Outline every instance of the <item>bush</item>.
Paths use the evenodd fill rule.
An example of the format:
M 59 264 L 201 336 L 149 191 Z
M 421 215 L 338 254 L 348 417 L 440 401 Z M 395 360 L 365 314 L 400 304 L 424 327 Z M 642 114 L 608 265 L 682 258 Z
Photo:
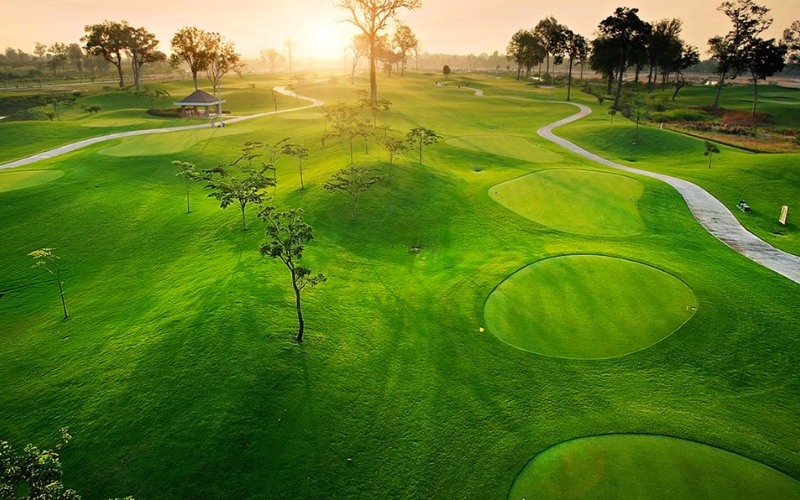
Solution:
M 181 112 L 180 108 L 166 108 L 162 109 L 150 109 L 146 111 L 146 113 L 153 116 L 173 118 L 177 118 L 181 117 Z
M 674 122 L 678 121 L 691 122 L 701 122 L 710 120 L 712 117 L 702 111 L 691 109 L 675 109 L 667 111 L 653 113 L 651 116 L 652 121 L 657 122 Z

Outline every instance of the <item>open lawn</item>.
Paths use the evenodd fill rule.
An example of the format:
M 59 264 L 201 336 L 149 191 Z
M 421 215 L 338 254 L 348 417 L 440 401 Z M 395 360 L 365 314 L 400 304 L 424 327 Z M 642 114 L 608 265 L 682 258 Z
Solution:
M 75 437 L 61 452 L 65 484 L 91 500 L 133 495 L 138 499 L 506 498 L 521 469 L 543 450 L 578 437 L 618 433 L 657 434 L 714 445 L 796 478 L 800 477 L 800 376 L 796 369 L 800 347 L 800 286 L 740 256 L 700 228 L 675 190 L 653 179 L 611 175 L 642 186 L 636 207 L 642 226 L 630 236 L 576 235 L 522 216 L 491 199 L 491 187 L 556 167 L 574 171 L 608 172 L 537 137 L 535 129 L 575 112 L 570 105 L 513 100 L 502 95 L 548 99 L 549 92 L 505 79 L 474 77 L 471 84 L 486 91 L 485 99 L 452 87 L 434 87 L 437 76 L 411 75 L 379 81 L 381 94 L 395 104 L 379 121 L 399 136 L 417 125 L 432 128 L 446 140 L 426 148 L 422 166 L 413 152 L 396 159 L 391 184 L 382 181 L 359 198 L 355 222 L 349 222 L 349 200 L 321 186 L 349 161 L 345 143 L 319 140 L 326 126 L 315 110 L 255 119 L 225 129 L 244 131 L 237 135 L 217 134 L 168 153 L 169 143 L 142 137 L 103 143 L 12 172 L 61 171 L 63 177 L 0 193 L 0 383 L 0 437 L 17 447 L 29 442 L 52 447 L 62 425 Z M 682 327 L 644 350 L 606 360 L 564 359 L 533 354 L 498 340 L 483 308 L 493 289 L 520 269 L 577 254 L 633 261 L 691 290 L 699 307 Z M 304 293 L 306 343 L 293 344 L 296 321 L 289 274 L 280 263 L 258 254 L 264 228 L 248 208 L 251 231 L 241 232 L 236 206 L 222 211 L 198 184 L 191 187 L 193 213 L 186 214 L 184 186 L 171 160 L 185 160 L 205 169 L 238 157 L 244 141 L 274 142 L 288 135 L 312 150 L 304 166 L 305 190 L 300 190 L 296 160 L 280 158 L 273 202 L 279 208 L 303 207 L 316 239 L 306 246 L 302 263 L 329 281 Z M 652 168 L 695 174 L 719 193 L 738 190 L 731 182 L 749 178 L 742 154 L 724 150 L 720 157 L 741 162 L 709 170 L 726 182 L 707 182 L 702 152 L 687 154 L 700 141 L 677 139 L 673 161 L 655 160 Z M 526 161 L 525 156 L 450 144 L 455 139 L 496 134 L 520 138 L 558 162 Z M 797 180 L 775 163 L 760 168 L 773 193 L 755 197 L 755 183 L 741 183 L 758 221 L 767 201 L 798 190 Z M 31 269 L 30 251 L 51 246 L 59 256 L 70 318 L 62 321 L 57 286 L 41 270 Z M 57 142 L 32 131 L 55 124 L 3 124 L 0 130 L 12 150 L 35 152 Z M 299 92 L 328 102 L 351 99 L 354 85 L 303 84 Z M 388 155 L 379 145 L 356 142 L 356 164 L 388 167 Z M 567 133 L 591 148 L 604 121 L 593 118 L 570 127 Z M 59 141 L 104 132 L 81 124 L 77 119 Z M 704 467 L 695 478 L 718 469 L 714 458 L 679 462 Z M 655 312 L 663 296 L 648 293 L 635 298 Z M 640 468 L 629 467 L 624 478 L 641 483 Z M 630 483 L 619 483 L 618 496 L 632 498 Z M 628 134 L 631 128 L 620 120 L 609 133 Z M 580 271 L 566 283 L 592 285 Z M 111 148 L 139 156 L 111 156 L 100 152 Z M 733 497 L 740 488 L 732 483 L 720 495 Z M 800 498 L 790 487 L 785 498 Z M 562 486 L 569 478 L 552 476 Z

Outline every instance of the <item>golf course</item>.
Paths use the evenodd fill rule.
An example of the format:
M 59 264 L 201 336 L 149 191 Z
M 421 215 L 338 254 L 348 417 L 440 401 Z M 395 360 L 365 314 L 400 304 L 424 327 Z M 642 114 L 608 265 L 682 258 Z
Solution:
M 59 450 L 64 484 L 88 500 L 117 498 L 156 499 L 676 499 L 681 500 L 800 499 L 800 284 L 732 249 L 700 224 L 680 192 L 662 180 L 597 163 L 536 133 L 586 107 L 591 113 L 553 130 L 554 135 L 613 163 L 689 182 L 718 200 L 748 232 L 786 254 L 800 256 L 800 153 L 756 153 L 722 143 L 710 169 L 703 139 L 619 116 L 574 84 L 569 104 L 565 88 L 519 82 L 510 74 L 408 72 L 378 81 L 389 108 L 366 116 L 381 131 L 374 136 L 336 137 L 323 112 L 340 103 L 354 103 L 369 81 L 310 75 L 287 91 L 288 74 L 247 74 L 222 80 L 226 127 L 211 127 L 207 120 L 147 114 L 145 102 L 122 90 L 87 92 L 76 103 L 98 105 L 98 113 L 64 108 L 59 121 L 0 122 L 0 438 L 20 450 L 28 443 L 53 449 L 64 426 L 73 438 Z M 308 156 L 276 155 L 264 203 L 223 209 L 202 182 L 191 182 L 174 162 L 188 162 L 200 171 L 225 166 L 238 172 L 267 161 L 268 149 L 283 140 L 308 147 Z M 269 234 L 262 208 L 299 209 L 314 235 L 303 247 L 301 265 L 327 279 L 302 291 L 305 338 L 297 343 L 298 318 L 290 273 L 263 245 Z M 762 89 L 759 110 L 797 128 L 800 89 Z M 329 186 L 333 175 L 350 165 L 374 168 L 384 176 L 352 200 Z M 420 126 L 439 134 L 438 141 L 411 146 L 390 158 L 386 144 Z M 12 168 L 3 165 L 88 139 L 156 129 L 160 132 L 110 138 Z M 63 286 L 63 307 L 55 277 L 34 266 L 32 251 L 53 248 Z M 748 110 L 752 86 L 726 87 L 720 106 Z M 195 90 L 190 78 L 158 83 L 177 101 Z M 714 88 L 687 87 L 678 99 L 700 105 L 713 98 Z M 777 222 L 783 205 L 790 205 L 787 224 Z M 738 200 L 747 200 L 752 212 L 736 210 Z M 266 147 L 249 158 L 253 143 Z

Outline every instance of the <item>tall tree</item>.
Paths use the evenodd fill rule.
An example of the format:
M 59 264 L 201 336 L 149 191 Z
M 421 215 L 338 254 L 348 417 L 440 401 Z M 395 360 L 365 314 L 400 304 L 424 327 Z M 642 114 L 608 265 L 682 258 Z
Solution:
M 795 20 L 783 33 L 783 43 L 787 46 L 788 52 L 788 56 L 787 63 L 794 65 L 800 65 L 800 20 Z
M 401 62 L 401 76 L 403 76 L 407 61 L 407 56 L 409 52 L 414 50 L 419 44 L 417 38 L 411 29 L 405 25 L 399 25 L 396 30 L 392 40 L 394 45 L 400 50 Z
M 260 57 L 263 59 L 261 60 L 269 62 L 270 68 L 270 72 L 274 73 L 275 69 L 275 65 L 280 55 L 275 48 L 270 48 L 264 49 L 260 51 Z
M 683 71 L 699 63 L 700 61 L 700 56 L 697 48 L 690 45 L 683 45 L 680 59 L 672 62 L 671 70 L 676 73 L 675 89 L 671 100 L 675 100 L 680 90 L 687 84 L 683 74 Z
M 32 257 L 34 261 L 34 265 L 33 267 L 42 269 L 53 276 L 56 280 L 59 289 L 63 312 L 65 319 L 69 318 L 63 289 L 63 283 L 60 277 L 60 270 L 58 262 L 61 258 L 53 253 L 54 248 L 42 248 L 29 253 L 28 255 Z
M 293 52 L 294 50 L 295 44 L 291 38 L 286 38 L 283 43 L 284 51 L 286 52 L 288 61 L 289 69 L 289 73 L 291 77 L 292 71 Z
M 259 213 L 259 217 L 266 222 L 266 241 L 260 246 L 260 254 L 282 261 L 291 274 L 292 285 L 295 295 L 296 310 L 298 319 L 298 332 L 296 338 L 298 343 L 303 341 L 304 333 L 304 321 L 301 304 L 301 293 L 309 285 L 313 287 L 326 281 L 326 277 L 322 273 L 312 277 L 310 269 L 299 265 L 298 261 L 302 260 L 305 245 L 314 239 L 312 227 L 303 221 L 302 210 L 298 209 L 281 212 L 277 211 L 272 207 L 267 207 Z
M 422 158 L 423 146 L 434 144 L 438 142 L 442 137 L 435 133 L 433 130 L 422 127 L 416 127 L 409 131 L 406 137 L 406 141 L 410 144 L 418 147 L 419 155 L 419 164 L 422 165 Z
M 717 86 L 717 91 L 713 106 L 718 107 L 720 94 L 726 77 L 734 79 L 745 70 L 744 57 L 744 49 L 764 31 L 770 27 L 773 20 L 768 14 L 770 9 L 757 5 L 751 0 L 735 0 L 723 2 L 717 9 L 725 14 L 730 20 L 733 26 L 731 30 L 724 36 L 716 36 L 708 40 L 709 51 L 718 64 L 717 72 L 720 76 Z
M 116 22 L 106 20 L 100 24 L 89 25 L 85 26 L 86 35 L 80 39 L 85 43 L 85 49 L 88 54 L 99 56 L 115 66 L 117 69 L 119 77 L 119 87 L 125 87 L 124 82 L 122 66 L 123 56 L 129 45 L 131 27 L 126 21 Z
M 676 58 L 680 58 L 683 43 L 679 40 L 679 35 L 682 29 L 682 21 L 679 19 L 663 19 L 655 23 L 648 38 L 647 45 L 648 62 L 650 67 L 650 73 L 648 81 L 648 93 L 652 93 L 655 88 L 659 69 L 663 66 L 671 64 Z M 677 45 L 677 54 L 675 54 L 676 50 Z
M 554 17 L 550 16 L 539 21 L 533 30 L 533 34 L 539 38 L 542 42 L 544 47 L 547 60 L 546 72 L 550 73 L 550 59 L 551 55 L 557 59 L 555 63 L 560 65 L 559 55 L 563 53 L 564 36 L 565 32 L 565 27 L 557 22 Z
M 564 50 L 569 59 L 569 66 L 567 80 L 567 95 L 566 100 L 570 101 L 573 65 L 575 61 L 580 59 L 581 55 L 587 52 L 588 43 L 584 37 L 575 33 L 568 29 L 565 29 L 564 34 Z
M 166 61 L 166 56 L 163 52 L 156 50 L 159 43 L 155 35 L 140 27 L 141 28 L 132 28 L 129 33 L 129 38 L 126 52 L 131 64 L 134 81 L 134 85 L 137 90 L 141 90 L 141 69 L 144 64 Z
M 347 168 L 340 170 L 333 175 L 331 179 L 324 184 L 323 188 L 336 192 L 341 192 L 346 194 L 350 197 L 351 211 L 351 221 L 355 220 L 355 215 L 356 203 L 360 195 L 376 183 L 387 176 L 376 174 L 381 170 L 376 167 L 369 167 L 352 165 Z
M 208 34 L 206 47 L 208 60 L 206 68 L 207 77 L 212 84 L 214 93 L 220 101 L 218 105 L 218 116 L 221 127 L 223 125 L 222 118 L 221 89 L 220 81 L 227 73 L 232 72 L 240 73 L 243 67 L 240 54 L 235 51 L 235 47 L 232 41 L 227 41 L 218 33 L 213 32 Z
M 334 5 L 346 11 L 348 16 L 346 21 L 357 27 L 368 38 L 370 47 L 369 57 L 370 63 L 370 94 L 372 98 L 377 98 L 376 54 L 376 43 L 379 32 L 385 28 L 390 20 L 395 20 L 399 10 L 403 8 L 411 10 L 421 7 L 421 0 L 334 0 Z
M 615 80 L 616 71 L 621 53 L 621 48 L 615 39 L 604 36 L 600 36 L 591 41 L 592 48 L 589 63 L 591 69 L 601 74 L 603 78 L 607 80 L 607 94 L 612 94 L 612 86 Z
M 83 51 L 77 43 L 73 43 L 68 46 L 68 57 L 69 61 L 73 64 L 78 72 L 81 79 L 83 78 L 83 74 L 84 66 L 85 55 Z
M 196 27 L 183 27 L 174 34 L 171 40 L 172 53 L 170 59 L 171 64 L 176 67 L 181 63 L 186 63 L 188 66 L 192 75 L 195 90 L 198 90 L 197 76 L 200 71 L 204 71 L 208 64 L 208 34 L 203 30 Z
M 351 84 L 355 84 L 355 72 L 360 58 L 369 53 L 370 47 L 368 37 L 362 33 L 360 33 L 353 36 L 349 49 L 352 61 L 351 78 Z
M 752 113 L 755 117 L 758 97 L 758 81 L 763 80 L 782 70 L 785 65 L 785 59 L 788 49 L 787 45 L 776 43 L 775 39 L 764 40 L 759 38 L 754 38 L 745 48 L 743 55 L 743 64 L 750 71 L 754 89 L 754 93 Z
M 597 28 L 600 34 L 614 41 L 618 51 L 619 58 L 617 68 L 617 87 L 615 98 L 614 107 L 618 108 L 621 95 L 622 82 L 623 76 L 628 64 L 628 59 L 633 47 L 638 46 L 644 46 L 651 30 L 651 25 L 638 17 L 638 8 L 618 7 L 613 14 L 602 21 Z
M 55 42 L 48 50 L 50 57 L 47 64 L 53 72 L 53 76 L 56 77 L 57 69 L 63 66 L 67 63 L 69 54 L 69 46 L 62 42 Z

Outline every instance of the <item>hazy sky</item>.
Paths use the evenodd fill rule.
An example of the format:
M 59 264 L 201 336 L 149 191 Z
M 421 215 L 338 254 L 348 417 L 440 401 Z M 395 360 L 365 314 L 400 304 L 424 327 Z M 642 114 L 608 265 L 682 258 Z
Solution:
M 157 35 L 163 51 L 169 52 L 169 40 L 177 29 L 184 26 L 195 26 L 220 33 L 234 41 L 238 50 L 245 56 L 256 56 L 260 49 L 272 47 L 280 49 L 285 39 L 290 37 L 296 42 L 295 57 L 319 56 L 339 57 L 355 32 L 353 27 L 343 22 L 344 13 L 333 7 L 331 0 L 235 0 L 231 1 L 153 0 L 43 0 L 35 1 L 7 0 L 0 23 L 0 48 L 13 47 L 32 53 L 35 41 L 49 45 L 55 42 L 77 42 L 84 33 L 84 26 L 108 20 L 126 20 L 135 26 L 142 26 Z M 639 16 L 648 21 L 676 17 L 684 21 L 683 39 L 699 47 L 705 59 L 706 42 L 709 37 L 726 32 L 730 28 L 727 18 L 715 9 L 722 0 L 639 0 L 631 3 L 618 0 L 572 0 L 568 2 L 528 2 L 516 0 L 423 0 L 422 8 L 415 11 L 402 11 L 399 18 L 417 34 L 424 51 L 457 54 L 503 52 L 512 34 L 519 29 L 533 27 L 541 18 L 551 15 L 574 31 L 590 37 L 601 20 L 611 14 L 617 6 L 639 7 Z M 791 22 L 800 18 L 800 0 L 755 0 L 770 8 L 775 21 L 767 36 L 778 37 Z

